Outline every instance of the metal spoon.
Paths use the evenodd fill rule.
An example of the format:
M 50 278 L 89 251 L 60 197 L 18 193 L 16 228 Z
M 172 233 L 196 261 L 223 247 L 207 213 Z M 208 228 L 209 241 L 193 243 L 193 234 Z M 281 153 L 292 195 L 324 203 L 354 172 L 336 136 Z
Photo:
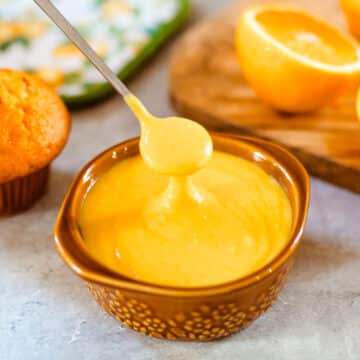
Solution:
M 49 0 L 33 0 L 78 48 L 87 58 L 124 98 L 125 101 L 141 123 L 140 151 L 149 167 L 161 173 L 172 175 L 187 175 L 193 173 L 205 165 L 206 162 L 210 159 L 213 149 L 211 137 L 204 127 L 197 123 L 188 119 L 177 117 L 163 118 L 171 121 L 156 121 L 161 119 L 155 117 L 148 112 L 139 101 L 131 94 L 129 90 L 118 78 L 115 74 L 95 52 L 86 41 Z M 157 146 L 160 142 L 161 146 Z

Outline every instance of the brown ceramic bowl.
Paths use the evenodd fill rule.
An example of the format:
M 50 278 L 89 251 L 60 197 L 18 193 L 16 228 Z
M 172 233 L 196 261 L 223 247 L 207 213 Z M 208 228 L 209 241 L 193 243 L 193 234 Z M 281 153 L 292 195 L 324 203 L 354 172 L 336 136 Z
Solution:
M 293 223 L 290 237 L 286 246 L 276 258 L 257 272 L 234 281 L 214 286 L 195 288 L 180 288 L 163 286 L 137 281 L 112 271 L 92 257 L 86 248 L 77 222 L 79 211 L 88 191 L 100 176 L 118 161 L 138 154 L 138 138 L 124 142 L 109 149 L 93 160 L 82 169 L 73 182 L 62 205 L 55 228 L 55 240 L 57 249 L 69 267 L 82 278 L 93 296 L 102 308 L 118 320 L 134 330 L 159 338 L 187 340 L 209 340 L 223 337 L 242 329 L 267 310 L 274 301 L 282 288 L 289 270 L 292 265 L 295 253 L 301 239 L 306 218 L 309 201 L 309 181 L 307 173 L 298 160 L 285 150 L 278 146 L 260 139 L 212 133 L 215 149 L 238 155 L 255 163 L 278 180 L 288 195 L 291 202 L 293 213 Z

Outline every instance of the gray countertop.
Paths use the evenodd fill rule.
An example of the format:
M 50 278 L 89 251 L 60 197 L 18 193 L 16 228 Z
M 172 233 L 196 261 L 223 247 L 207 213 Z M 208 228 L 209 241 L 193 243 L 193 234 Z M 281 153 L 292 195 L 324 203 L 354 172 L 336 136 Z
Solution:
M 99 105 L 73 114 L 73 128 L 67 147 L 53 165 L 49 192 L 33 209 L 21 215 L 0 219 L 0 360 L 76 359 L 98 360 L 105 359 L 252 359 L 300 360 L 314 359 L 331 360 L 360 359 L 360 196 L 322 182 L 312 178 L 312 198 L 309 218 L 304 239 L 294 268 L 287 284 L 278 301 L 270 310 L 247 329 L 226 339 L 209 343 L 190 343 L 163 341 L 146 337 L 121 327 L 116 321 L 104 313 L 90 296 L 79 279 L 72 274 L 55 251 L 52 238 L 52 229 L 62 199 L 73 176 L 92 157 L 111 145 L 139 134 L 135 121 L 117 96 Z M 131 84 L 131 88 L 159 115 L 166 115 L 172 112 L 167 96 L 167 63 L 169 47 L 159 53 Z M 198 18 L 204 17 L 223 5 L 228 1 L 198 0 L 193 2 Z

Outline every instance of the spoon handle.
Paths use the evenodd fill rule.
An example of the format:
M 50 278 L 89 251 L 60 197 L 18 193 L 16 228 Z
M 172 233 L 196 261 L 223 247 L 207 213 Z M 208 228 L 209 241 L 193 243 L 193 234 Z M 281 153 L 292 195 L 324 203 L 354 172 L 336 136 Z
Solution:
M 76 46 L 86 57 L 94 66 L 112 85 L 123 97 L 130 94 L 129 89 L 125 85 L 96 53 L 91 47 L 88 43 L 68 21 L 54 5 L 48 0 L 33 0 L 62 31 L 67 37 L 71 42 L 73 42 Z

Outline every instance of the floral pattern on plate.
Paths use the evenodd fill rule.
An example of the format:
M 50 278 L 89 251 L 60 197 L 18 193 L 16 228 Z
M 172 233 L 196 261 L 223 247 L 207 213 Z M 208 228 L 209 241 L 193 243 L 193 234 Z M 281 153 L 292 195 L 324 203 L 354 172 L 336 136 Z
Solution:
M 28 0 L 0 0 L 0 63 L 1 67 L 20 69 L 35 73 L 52 85 L 57 88 L 60 95 L 67 97 L 82 96 L 98 85 L 104 83 L 103 78 L 89 63 L 83 56 L 49 20 L 35 4 Z M 90 43 L 97 53 L 102 56 L 113 71 L 118 73 L 138 55 L 145 45 L 149 43 L 161 26 L 170 22 L 177 16 L 181 1 L 174 0 L 54 0 L 55 4 Z

